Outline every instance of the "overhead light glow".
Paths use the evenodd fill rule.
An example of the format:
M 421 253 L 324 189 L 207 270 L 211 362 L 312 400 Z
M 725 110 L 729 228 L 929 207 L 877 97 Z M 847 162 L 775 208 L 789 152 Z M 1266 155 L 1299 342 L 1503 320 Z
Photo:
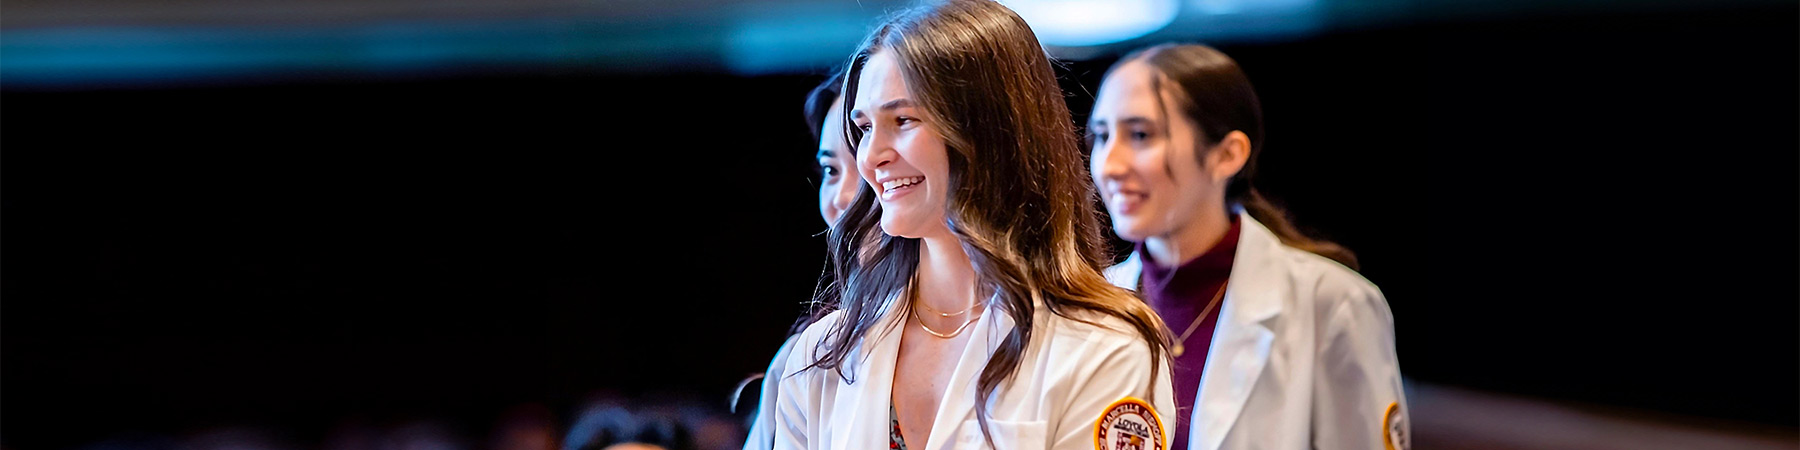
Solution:
M 1024 18 L 1043 44 L 1067 47 L 1093 46 L 1123 41 L 1149 34 L 1169 25 L 1176 18 L 1179 8 L 1177 0 L 1001 0 L 1004 4 Z

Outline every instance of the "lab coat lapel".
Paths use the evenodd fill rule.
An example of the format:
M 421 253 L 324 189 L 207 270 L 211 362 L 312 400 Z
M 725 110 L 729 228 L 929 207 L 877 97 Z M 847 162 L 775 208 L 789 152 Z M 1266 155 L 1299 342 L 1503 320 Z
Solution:
M 1284 290 L 1279 282 L 1284 273 L 1274 256 L 1279 250 L 1280 242 L 1273 234 L 1247 214 L 1239 214 L 1242 223 L 1239 243 L 1218 323 L 1205 365 L 1190 427 L 1190 450 L 1217 450 L 1244 409 L 1250 393 L 1268 361 L 1274 335 L 1268 324 L 1282 312 Z
M 854 395 L 836 395 L 831 423 L 833 440 L 830 448 L 847 449 L 869 449 L 888 448 L 890 420 L 888 408 L 891 403 L 891 391 L 904 317 L 899 312 L 896 300 L 891 297 L 884 308 L 883 317 L 861 344 L 857 354 L 851 356 L 855 369 L 850 375 L 854 383 L 844 384 L 843 379 L 838 380 L 840 392 L 854 393 Z
M 955 443 L 955 434 L 963 421 L 973 418 L 974 405 L 977 400 L 978 380 L 990 357 L 1015 326 L 1011 316 L 994 308 L 995 304 L 990 300 L 989 307 L 972 327 L 975 334 L 970 337 L 952 375 L 951 381 L 935 415 L 931 433 L 922 449 L 952 448 Z
M 1105 269 L 1103 273 L 1110 283 L 1116 286 L 1136 292 L 1140 290 L 1140 278 L 1142 270 L 1142 258 L 1138 252 L 1132 251 L 1126 260 L 1119 264 Z

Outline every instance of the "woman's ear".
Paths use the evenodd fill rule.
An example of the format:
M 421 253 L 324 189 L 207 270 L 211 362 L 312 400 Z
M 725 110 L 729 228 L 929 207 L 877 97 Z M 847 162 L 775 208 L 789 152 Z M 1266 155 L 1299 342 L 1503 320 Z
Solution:
M 1210 164 L 1210 175 L 1216 183 L 1222 183 L 1236 175 L 1246 165 L 1251 149 L 1251 143 L 1247 135 L 1241 131 L 1234 130 L 1227 134 L 1208 156 Z

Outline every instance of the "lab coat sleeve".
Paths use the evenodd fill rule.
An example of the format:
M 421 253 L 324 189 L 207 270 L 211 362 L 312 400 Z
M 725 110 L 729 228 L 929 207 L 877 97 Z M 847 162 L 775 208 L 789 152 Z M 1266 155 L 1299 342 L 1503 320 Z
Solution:
M 1319 448 L 1395 450 L 1409 448 L 1410 425 L 1394 343 L 1393 318 L 1387 303 L 1377 288 L 1359 277 L 1354 279 L 1324 280 L 1317 298 L 1326 308 L 1319 321 L 1318 366 L 1320 373 L 1315 378 L 1313 410 L 1313 446 Z
M 800 450 L 814 447 L 809 438 L 815 434 L 815 421 L 823 419 L 813 416 L 822 409 L 815 381 L 823 369 L 806 369 L 815 359 L 814 353 L 818 339 L 819 322 L 800 335 L 788 350 L 784 370 L 778 374 L 772 373 L 768 376 L 779 376 L 772 430 L 773 438 L 773 448 L 779 450 Z
M 795 334 L 785 341 L 773 358 L 760 384 L 763 390 L 759 398 L 756 414 L 743 449 L 748 450 L 768 450 L 773 448 L 777 398 L 782 378 L 781 374 L 786 370 L 786 360 L 799 336 Z
M 1050 426 L 1053 431 L 1050 448 L 1054 450 L 1091 450 L 1096 448 L 1094 435 L 1098 421 L 1108 407 L 1125 398 L 1135 398 L 1150 403 L 1162 424 L 1165 446 L 1174 425 L 1175 400 L 1166 355 L 1162 355 L 1153 360 L 1150 356 L 1148 345 L 1133 333 L 1128 336 L 1114 335 L 1108 345 L 1101 345 L 1081 363 L 1075 365 L 1079 373 L 1092 374 L 1070 391 L 1068 405 L 1062 417 L 1052 418 Z

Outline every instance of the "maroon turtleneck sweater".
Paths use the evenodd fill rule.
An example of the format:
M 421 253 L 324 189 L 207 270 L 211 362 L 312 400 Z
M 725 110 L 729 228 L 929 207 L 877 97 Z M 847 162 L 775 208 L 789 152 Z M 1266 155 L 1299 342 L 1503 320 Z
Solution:
M 1223 300 L 1203 318 L 1197 317 L 1228 282 L 1241 229 L 1238 218 L 1233 214 L 1230 227 L 1220 241 L 1202 255 L 1177 267 L 1164 267 L 1154 261 L 1141 243 L 1135 249 L 1144 263 L 1140 280 L 1141 292 L 1154 310 L 1164 319 L 1176 339 L 1197 320 L 1202 321 L 1181 343 L 1186 351 L 1174 360 L 1172 382 L 1178 406 L 1170 450 L 1187 450 L 1189 424 L 1214 331 L 1223 306 Z

